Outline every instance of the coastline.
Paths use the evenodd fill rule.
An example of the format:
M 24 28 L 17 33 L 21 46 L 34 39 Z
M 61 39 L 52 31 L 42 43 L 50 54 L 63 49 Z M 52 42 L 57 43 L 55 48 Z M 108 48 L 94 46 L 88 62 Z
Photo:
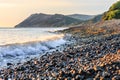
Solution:
M 8 64 L 8 67 L 9 68 L 0 70 L 0 78 L 5 80 L 12 79 L 10 80 L 17 79 L 23 79 L 38 80 L 45 79 L 52 80 L 50 79 L 67 80 L 88 80 L 93 80 L 93 79 L 97 80 L 111 79 L 115 80 L 120 79 L 120 37 L 120 33 L 116 34 L 106 35 L 101 34 L 97 35 L 89 35 L 89 37 L 85 35 L 84 36 L 80 36 L 80 34 L 82 33 L 78 32 L 74 34 L 73 33 L 69 36 L 65 37 L 66 40 L 71 41 L 71 44 L 65 44 L 63 45 L 64 49 L 59 51 L 59 50 L 54 51 L 49 54 L 42 55 L 41 57 L 32 59 L 23 63 L 24 64 L 18 63 L 18 66 L 14 67 L 14 69 L 12 64 Z

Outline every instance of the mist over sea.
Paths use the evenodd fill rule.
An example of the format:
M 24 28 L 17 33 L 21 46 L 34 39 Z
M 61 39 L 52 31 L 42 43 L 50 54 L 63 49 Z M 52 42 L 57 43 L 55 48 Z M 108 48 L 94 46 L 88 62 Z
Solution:
M 63 44 L 66 42 L 63 38 L 64 36 L 63 34 L 59 34 L 51 33 L 58 30 L 62 30 L 66 28 L 0 28 L 0 65 L 1 65 L 0 67 L 6 66 L 7 63 L 13 63 L 23 61 L 27 58 L 32 56 L 33 57 L 37 57 L 38 55 L 42 55 L 42 54 Z

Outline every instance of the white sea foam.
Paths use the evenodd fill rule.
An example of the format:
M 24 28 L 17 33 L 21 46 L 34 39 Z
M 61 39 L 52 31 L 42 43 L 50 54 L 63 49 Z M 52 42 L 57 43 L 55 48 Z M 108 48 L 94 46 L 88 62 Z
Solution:
M 65 43 L 66 41 L 65 40 L 61 38 L 61 39 L 52 40 L 43 42 L 37 42 L 22 44 L 17 44 L 2 46 L 0 48 L 0 65 L 6 66 L 6 63 L 9 63 L 13 62 L 13 63 L 20 60 L 23 60 L 28 57 L 33 56 L 37 56 L 46 52 L 47 51 L 52 50 L 50 49 L 55 49 L 56 47 L 61 45 Z
M 50 32 L 50 29 L 45 30 L 43 29 L 4 29 L 0 30 L 0 66 L 1 68 L 5 66 L 6 66 L 7 63 L 13 63 L 22 62 L 26 60 L 28 58 L 29 60 L 32 56 L 33 59 L 33 57 L 37 57 L 44 54 L 45 53 L 51 51 L 49 50 L 53 50 L 59 46 L 65 43 L 66 42 L 63 38 L 64 35 L 62 34 L 57 34 L 46 32 L 49 30 Z

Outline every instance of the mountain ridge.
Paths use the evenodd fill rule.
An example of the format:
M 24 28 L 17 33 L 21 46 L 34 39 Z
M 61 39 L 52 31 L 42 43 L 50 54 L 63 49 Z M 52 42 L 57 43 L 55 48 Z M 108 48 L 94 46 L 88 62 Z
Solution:
M 67 15 L 67 16 L 77 19 L 85 21 L 88 20 L 92 19 L 97 15 L 93 15 L 81 14 L 69 14 L 71 15 Z
M 90 20 L 93 16 L 85 15 L 81 14 L 73 14 L 69 15 L 57 14 L 48 14 L 40 13 L 36 13 L 31 15 L 30 16 L 20 23 L 15 26 L 15 28 L 19 28 L 23 27 L 21 28 L 25 27 L 23 28 L 30 27 L 57 27 L 68 26 L 72 25 L 79 24 L 85 20 L 87 20 L 82 17 L 80 18 L 82 19 L 79 19 L 81 15 L 85 17 L 86 17 L 90 16 L 89 17 Z M 70 16 L 74 15 L 72 16 L 78 16 L 79 18 L 78 19 L 74 17 L 70 17 Z
M 80 20 L 69 17 L 61 14 L 54 14 L 54 15 L 39 13 L 41 14 L 33 14 L 31 15 L 26 19 L 22 22 L 15 26 L 16 27 L 53 27 L 58 26 L 56 27 L 67 26 L 73 24 L 75 24 L 79 22 L 80 22 Z

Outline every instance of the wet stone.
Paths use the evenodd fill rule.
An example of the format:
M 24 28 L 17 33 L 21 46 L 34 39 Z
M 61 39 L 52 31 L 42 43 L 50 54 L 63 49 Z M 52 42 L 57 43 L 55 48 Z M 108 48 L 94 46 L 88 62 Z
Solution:
M 102 76 L 105 78 L 109 78 L 110 77 L 110 73 L 106 72 L 102 72 Z
M 14 64 L 10 63 L 7 63 L 7 66 L 12 66 Z
M 112 80 L 120 80 L 120 76 L 114 76 L 113 78 L 112 76 Z

